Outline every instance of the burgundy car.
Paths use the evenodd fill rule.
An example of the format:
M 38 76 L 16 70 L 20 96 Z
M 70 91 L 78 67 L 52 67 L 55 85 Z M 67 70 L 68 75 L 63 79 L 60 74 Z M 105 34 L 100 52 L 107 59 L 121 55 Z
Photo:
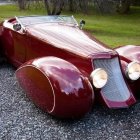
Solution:
M 138 93 L 140 90 L 140 46 L 131 45 L 127 46 L 119 47 L 115 50 L 113 50 L 96 39 L 88 33 L 81 29 L 84 22 L 83 20 L 79 26 L 73 16 L 69 17 L 65 16 L 29 16 L 25 17 L 15 17 L 5 21 L 0 24 L 0 45 L 1 53 L 16 67 L 18 67 L 16 74 L 17 79 L 21 86 L 25 91 L 30 99 L 38 106 L 42 109 L 55 116 L 65 118 L 80 117 L 86 113 L 92 108 L 95 101 L 103 104 L 109 108 L 115 109 L 118 108 L 126 108 L 136 103 Z

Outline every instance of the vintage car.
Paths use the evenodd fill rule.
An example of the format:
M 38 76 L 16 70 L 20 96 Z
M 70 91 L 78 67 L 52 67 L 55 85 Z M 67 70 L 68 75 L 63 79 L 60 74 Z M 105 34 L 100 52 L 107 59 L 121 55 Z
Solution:
M 108 46 L 102 43 L 86 32 L 81 29 L 85 22 L 83 20 L 79 25 L 73 16 L 28 16 L 26 17 L 16 17 L 3 21 L 0 25 L 0 48 L 1 52 L 14 66 L 19 68 L 16 71 L 16 76 L 19 83 L 32 101 L 43 110 L 55 116 L 65 118 L 75 118 L 83 116 L 85 114 L 92 108 L 95 101 L 103 104 L 109 108 L 113 109 L 122 108 L 126 108 L 136 103 L 138 97 L 137 97 L 140 87 L 140 46 L 129 45 L 127 46 L 119 47 L 115 50 L 110 49 Z

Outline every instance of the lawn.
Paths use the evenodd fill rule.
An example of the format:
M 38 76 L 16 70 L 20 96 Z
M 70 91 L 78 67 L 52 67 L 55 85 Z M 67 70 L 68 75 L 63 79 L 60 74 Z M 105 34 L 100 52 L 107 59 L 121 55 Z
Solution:
M 84 19 L 86 22 L 86 26 L 83 28 L 89 31 L 97 38 L 103 42 L 107 44 L 111 47 L 121 46 L 124 45 L 131 44 L 140 45 L 140 7 L 132 7 L 131 9 L 131 13 L 127 15 L 102 15 L 98 13 L 87 15 L 75 13 L 69 13 L 65 12 L 62 14 L 74 15 L 79 22 L 81 20 L 79 19 Z M 45 15 L 46 13 L 47 12 L 43 9 L 35 9 L 23 11 L 19 11 L 19 9 L 14 5 L 3 5 L 5 6 L 0 6 L 0 20 L 6 19 L 6 18 L 14 16 L 29 15 L 37 15 L 37 14 L 41 15 Z

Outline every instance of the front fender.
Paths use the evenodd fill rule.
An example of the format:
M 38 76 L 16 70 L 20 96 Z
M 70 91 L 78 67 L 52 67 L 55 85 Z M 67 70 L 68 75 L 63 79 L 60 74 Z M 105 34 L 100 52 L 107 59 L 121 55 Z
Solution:
M 124 74 L 126 69 L 126 68 L 129 63 L 133 61 L 136 61 L 140 63 L 140 46 L 130 45 L 126 45 L 128 46 L 124 46 L 114 49 L 119 53 L 120 57 L 123 70 Z M 136 96 L 140 97 L 140 95 L 138 94 L 140 91 L 139 84 L 140 86 L 140 79 L 134 82 L 130 81 L 128 81 L 131 88 L 134 92 Z
M 68 62 L 58 58 L 54 57 L 42 57 L 44 58 L 35 59 L 30 61 L 23 65 L 16 71 L 16 75 L 19 82 L 21 86 L 26 92 L 27 94 L 34 103 L 41 108 L 49 113 L 58 117 L 66 118 L 79 117 L 80 117 L 89 111 L 92 106 L 93 101 L 94 99 L 94 95 L 91 84 L 90 83 L 80 72 L 74 65 Z
M 124 57 L 130 61 L 138 61 L 140 64 L 140 46 L 130 45 L 126 45 L 128 46 L 123 46 L 115 49 L 119 54 L 120 56 Z

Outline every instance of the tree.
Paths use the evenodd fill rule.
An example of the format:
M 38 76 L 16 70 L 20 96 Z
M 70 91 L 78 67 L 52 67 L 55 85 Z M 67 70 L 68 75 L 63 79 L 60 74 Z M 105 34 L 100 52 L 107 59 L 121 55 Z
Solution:
M 74 0 L 68 0 L 69 10 L 69 11 L 74 12 L 75 11 Z
M 118 5 L 117 8 L 117 12 L 123 14 L 128 13 L 130 10 L 130 6 L 132 1 L 130 0 L 120 0 Z
M 90 1 L 86 0 L 79 0 L 79 6 L 80 8 L 84 13 L 88 13 L 88 2 Z
M 26 2 L 28 1 L 24 0 L 16 0 L 18 1 L 18 5 L 20 10 L 25 10 L 26 8 Z
M 112 13 L 117 12 L 122 14 L 127 13 L 129 12 L 130 8 L 130 6 L 132 2 L 131 0 L 94 0 L 94 4 L 96 8 L 97 9 L 101 11 L 99 12 L 106 13 Z
M 140 6 L 140 0 L 133 0 L 132 3 L 132 4 L 136 6 Z
M 102 13 L 114 13 L 115 9 L 115 4 L 114 0 L 94 0 L 94 5 L 97 10 L 98 10 Z
M 64 5 L 64 0 L 44 0 L 46 10 L 47 10 L 48 15 L 60 15 L 63 9 Z

